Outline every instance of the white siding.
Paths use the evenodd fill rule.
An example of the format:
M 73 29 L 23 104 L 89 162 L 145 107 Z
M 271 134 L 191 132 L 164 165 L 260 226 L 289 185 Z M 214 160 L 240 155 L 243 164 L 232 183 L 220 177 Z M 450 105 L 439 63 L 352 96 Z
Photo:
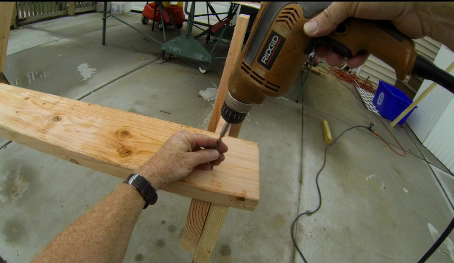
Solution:
M 423 144 L 452 172 L 454 172 L 454 142 L 453 138 L 454 122 L 454 100 L 451 100 L 446 110 L 437 123 Z
M 384 62 L 372 55 L 371 55 L 365 63 L 358 72 L 358 76 L 365 78 L 369 77 L 369 79 L 373 84 L 378 85 L 378 81 L 381 80 L 385 81 L 395 86 L 396 81 L 397 81 L 394 70 Z M 422 38 L 414 40 L 415 44 L 415 48 L 418 53 L 433 62 L 436 56 L 441 45 L 440 43 L 434 40 L 427 37 Z M 407 76 L 406 81 L 411 77 Z
M 440 118 L 452 100 L 454 95 L 445 89 L 439 86 L 438 86 L 419 103 L 418 107 L 409 117 L 407 121 L 408 124 L 421 142 L 425 141 L 429 134 L 440 119 Z M 446 69 L 453 60 L 454 62 L 454 53 L 444 46 L 443 45 L 434 62 L 440 68 Z M 420 96 L 432 83 L 432 81 L 424 80 L 415 97 L 416 98 Z

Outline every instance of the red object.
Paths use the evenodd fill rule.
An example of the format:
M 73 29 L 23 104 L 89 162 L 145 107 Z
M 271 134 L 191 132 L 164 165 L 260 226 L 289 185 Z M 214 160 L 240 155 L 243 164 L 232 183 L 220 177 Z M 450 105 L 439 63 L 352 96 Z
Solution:
M 170 5 L 170 7 L 165 7 L 161 16 L 160 6 L 157 7 L 156 12 L 156 19 L 154 18 L 154 14 L 156 6 L 156 2 L 153 2 L 149 4 L 146 4 L 142 13 L 143 16 L 147 18 L 156 22 L 160 22 L 163 16 L 165 26 L 171 26 L 172 24 L 170 20 L 169 13 L 172 17 L 172 18 L 177 26 L 177 27 L 181 28 L 183 24 L 184 20 L 184 17 L 183 8 L 176 5 Z

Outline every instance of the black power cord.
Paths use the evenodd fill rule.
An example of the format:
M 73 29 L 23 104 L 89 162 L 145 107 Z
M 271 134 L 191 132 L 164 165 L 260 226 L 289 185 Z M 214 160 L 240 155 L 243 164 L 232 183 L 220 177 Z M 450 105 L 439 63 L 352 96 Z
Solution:
M 371 123 L 369 127 L 360 125 L 351 127 L 343 131 L 339 136 L 335 138 L 331 144 L 330 144 L 325 148 L 323 165 L 317 173 L 316 176 L 316 185 L 318 193 L 319 199 L 318 207 L 315 210 L 311 211 L 308 210 L 298 215 L 294 220 L 291 226 L 291 235 L 294 247 L 296 248 L 299 254 L 305 263 L 308 263 L 300 249 L 297 244 L 294 233 L 294 227 L 297 221 L 301 216 L 306 215 L 311 215 L 315 213 L 320 209 L 322 204 L 322 200 L 321 193 L 318 181 L 320 173 L 321 173 L 324 168 L 326 164 L 326 158 L 328 149 L 335 144 L 342 135 L 348 131 L 349 131 L 356 128 L 365 128 L 372 132 L 373 134 L 373 123 Z
M 323 164 L 319 171 L 317 172 L 316 177 L 316 185 L 318 193 L 319 198 L 319 202 L 317 207 L 315 210 L 311 211 L 308 210 L 300 214 L 296 217 L 292 223 L 291 228 L 291 233 L 292 241 L 294 246 L 305 263 L 308 263 L 299 247 L 298 247 L 297 243 L 295 239 L 295 225 L 299 218 L 304 215 L 311 215 L 316 213 L 321 207 L 322 203 L 322 199 L 320 187 L 318 181 L 320 175 L 326 164 L 326 158 L 328 149 L 335 144 L 342 135 L 348 131 L 357 128 L 367 128 L 370 132 L 374 133 L 373 127 L 375 123 L 371 123 L 369 127 L 365 126 L 353 126 L 345 130 L 337 137 L 333 141 L 330 145 L 326 146 L 324 153 L 324 159 Z M 424 263 L 438 248 L 444 241 L 454 228 L 454 217 L 450 223 L 447 227 L 442 234 L 425 254 L 421 258 L 417 263 Z

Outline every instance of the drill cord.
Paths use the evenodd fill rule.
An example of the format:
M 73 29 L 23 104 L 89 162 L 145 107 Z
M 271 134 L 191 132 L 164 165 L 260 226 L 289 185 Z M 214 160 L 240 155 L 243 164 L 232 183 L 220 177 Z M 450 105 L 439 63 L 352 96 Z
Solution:
M 356 128 L 365 128 L 372 132 L 373 132 L 372 127 L 372 123 L 370 127 L 360 125 L 351 127 L 343 131 L 339 136 L 334 139 L 332 143 L 325 147 L 323 164 L 319 171 L 317 172 L 316 177 L 316 186 L 318 193 L 319 200 L 317 208 L 315 210 L 311 211 L 308 210 L 298 215 L 294 220 L 291 226 L 291 235 L 294 246 L 305 263 L 308 263 L 298 245 L 295 239 L 296 233 L 295 229 L 295 225 L 299 218 L 304 215 L 309 215 L 309 216 L 315 213 L 321 208 L 322 202 L 322 198 L 319 183 L 318 181 L 320 174 L 324 168 L 326 164 L 326 158 L 328 149 L 335 144 L 342 135 L 348 131 L 349 131 Z

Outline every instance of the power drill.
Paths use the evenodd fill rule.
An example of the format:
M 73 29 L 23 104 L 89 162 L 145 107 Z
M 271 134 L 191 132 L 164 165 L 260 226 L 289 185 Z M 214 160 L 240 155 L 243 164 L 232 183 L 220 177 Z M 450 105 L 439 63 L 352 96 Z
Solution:
M 233 72 L 228 81 L 229 90 L 221 110 L 221 115 L 226 122 L 219 140 L 223 137 L 231 124 L 237 124 L 243 121 L 253 104 L 261 104 L 267 96 L 274 97 L 282 96 L 287 93 L 309 55 L 316 45 L 323 44 L 329 46 L 334 51 L 348 58 L 355 56 L 359 51 L 364 50 L 374 55 L 389 65 L 396 71 L 396 75 L 399 80 L 403 80 L 410 74 L 426 79 L 430 79 L 454 93 L 454 78 L 450 75 L 416 53 L 414 42 L 395 28 L 390 21 L 369 20 L 350 18 L 342 23 L 329 35 L 317 38 L 312 38 L 305 35 L 303 28 L 304 23 L 308 21 L 329 6 L 332 2 L 262 2 L 247 42 L 234 66 Z

